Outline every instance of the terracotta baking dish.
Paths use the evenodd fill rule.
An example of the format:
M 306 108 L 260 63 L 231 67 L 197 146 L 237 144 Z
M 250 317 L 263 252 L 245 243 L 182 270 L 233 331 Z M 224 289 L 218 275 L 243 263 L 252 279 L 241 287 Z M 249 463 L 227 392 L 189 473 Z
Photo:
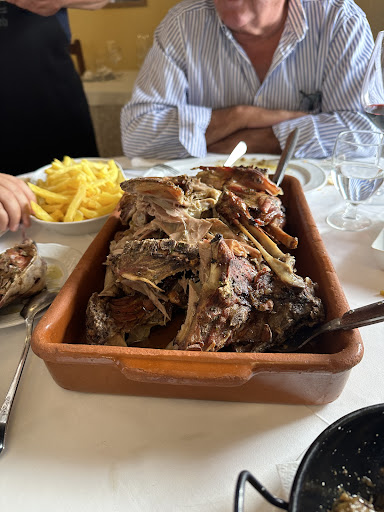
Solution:
M 80 391 L 146 396 L 253 402 L 303 404 L 324 404 L 335 400 L 342 392 L 352 367 L 359 363 L 363 355 L 363 346 L 358 330 L 329 333 L 318 341 L 315 352 L 286 354 L 270 353 L 208 353 L 164 350 L 153 348 L 94 346 L 84 344 L 86 304 L 91 294 L 102 289 L 104 276 L 104 262 L 109 249 L 109 243 L 116 230 L 121 229 L 119 218 L 116 214 L 110 218 L 88 248 L 52 305 L 36 327 L 32 339 L 32 348 L 36 355 L 43 359 L 54 380 L 63 388 Z M 286 231 L 299 238 L 299 246 L 295 252 L 298 272 L 318 283 L 320 295 L 325 304 L 327 320 L 340 316 L 350 309 L 313 219 L 300 184 L 295 178 L 286 176 L 283 183 L 284 201 L 289 221 Z M 154 346 L 165 346 L 172 336 L 172 328 L 163 328 L 153 341 Z

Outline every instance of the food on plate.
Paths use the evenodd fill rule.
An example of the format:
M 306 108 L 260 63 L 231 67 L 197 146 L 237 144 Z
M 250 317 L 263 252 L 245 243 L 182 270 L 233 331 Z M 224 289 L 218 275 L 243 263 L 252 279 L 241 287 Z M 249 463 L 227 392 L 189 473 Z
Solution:
M 378 512 L 384 510 L 383 508 L 375 508 L 372 501 L 367 501 L 359 495 L 351 494 L 347 491 L 343 491 L 340 496 L 335 502 L 332 507 L 331 512 L 371 512 L 369 511 Z
M 12 247 L 0 254 L 0 309 L 12 303 L 33 295 L 42 290 L 46 286 L 47 264 L 40 256 L 35 243 L 28 239 L 23 242 Z
M 39 179 L 36 184 L 28 182 L 29 186 L 37 198 L 37 202 L 31 202 L 33 213 L 38 219 L 49 222 L 73 222 L 91 219 L 112 213 L 123 194 L 120 184 L 125 178 L 113 160 L 103 162 L 84 159 L 78 162 L 67 156 L 61 161 L 55 159 L 50 167 L 45 170 L 46 176 L 45 180 Z
M 269 180 L 264 170 L 253 167 L 201 167 L 196 177 L 180 176 L 161 178 L 134 178 L 120 184 L 125 193 L 119 204 L 121 222 L 128 228 L 116 234 L 107 257 L 104 289 L 90 297 L 86 315 L 87 342 L 91 344 L 130 345 L 137 343 L 144 347 L 153 327 L 160 328 L 182 313 L 183 324 L 168 347 L 176 350 L 258 352 L 273 350 L 284 344 L 302 327 L 310 327 L 324 320 L 322 301 L 316 295 L 316 286 L 309 278 L 298 275 L 295 268 L 295 258 L 287 251 L 297 247 L 298 240 L 284 230 L 286 221 L 285 209 L 279 197 L 283 190 Z

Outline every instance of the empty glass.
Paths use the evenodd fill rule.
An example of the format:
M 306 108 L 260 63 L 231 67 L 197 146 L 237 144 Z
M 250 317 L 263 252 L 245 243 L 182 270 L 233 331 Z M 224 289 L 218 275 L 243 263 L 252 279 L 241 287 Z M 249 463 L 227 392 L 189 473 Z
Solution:
M 359 231 L 367 228 L 371 225 L 372 221 L 358 210 L 358 205 L 366 202 L 378 189 L 384 181 L 383 163 L 382 159 L 383 153 L 383 133 L 374 131 L 346 131 L 339 134 L 334 147 L 332 158 L 332 167 L 331 174 L 336 188 L 345 201 L 345 205 L 331 214 L 327 218 L 327 223 L 336 229 L 350 231 Z

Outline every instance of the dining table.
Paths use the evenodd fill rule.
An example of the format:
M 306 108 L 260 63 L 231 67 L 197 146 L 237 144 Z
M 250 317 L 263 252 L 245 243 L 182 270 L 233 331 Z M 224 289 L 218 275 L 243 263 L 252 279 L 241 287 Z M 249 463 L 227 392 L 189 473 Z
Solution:
M 309 405 L 277 403 L 248 403 L 87 393 L 63 389 L 52 378 L 43 360 L 30 350 L 12 409 L 4 449 L 0 456 L 0 510 L 16 512 L 227 512 L 233 511 L 236 481 L 241 471 L 248 470 L 274 495 L 287 499 L 296 469 L 307 449 L 325 428 L 348 413 L 367 406 L 384 402 L 384 323 L 377 323 L 359 329 L 364 345 L 364 357 L 350 372 L 346 385 L 337 399 L 325 405 Z M 322 169 L 326 178 L 321 185 L 305 192 L 305 196 L 351 309 L 382 300 L 384 287 L 384 265 L 371 245 L 384 227 L 384 201 L 360 206 L 372 219 L 372 227 L 360 232 L 339 231 L 326 224 L 326 215 L 344 201 L 329 179 L 329 163 L 321 161 L 310 161 Z M 18 362 L 24 342 L 25 326 L 21 323 L 0 329 L 0 404 L 4 398 Z M 81 256 L 97 234 L 61 235 L 53 229 L 34 224 L 26 230 L 28 237 L 41 244 L 55 243 L 71 248 Z M 248 485 L 245 492 L 246 511 L 263 512 L 277 510 Z M 126 158 L 118 157 L 127 178 L 145 173 L 145 162 L 138 165 Z M 22 233 L 7 232 L 0 237 L 0 252 L 20 241 Z

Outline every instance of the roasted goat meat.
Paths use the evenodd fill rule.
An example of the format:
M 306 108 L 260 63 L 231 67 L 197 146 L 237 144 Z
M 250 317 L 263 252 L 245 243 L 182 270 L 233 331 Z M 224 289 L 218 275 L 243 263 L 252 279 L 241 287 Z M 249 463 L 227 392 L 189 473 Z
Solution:
M 247 319 L 250 314 L 252 307 L 251 291 L 252 283 L 258 273 L 254 265 L 245 258 L 235 256 L 224 241 L 222 236 L 218 235 L 210 242 L 200 242 L 200 255 L 199 284 L 190 283 L 190 293 L 186 321 L 178 333 L 174 342 L 174 348 L 186 350 L 216 351 L 223 348 Z
M 161 238 L 165 235 L 175 240 L 192 243 L 201 240 L 209 230 L 210 223 L 201 217 L 202 213 L 211 210 L 221 193 L 200 182 L 186 176 L 170 178 L 138 178 L 122 183 L 121 187 L 126 193 L 120 205 L 122 223 L 130 226 L 128 236 L 133 239 L 140 240 L 147 238 Z
M 36 244 L 31 240 L 27 239 L 23 243 L 18 244 L 11 248 L 0 254 L 0 309 L 14 302 L 31 296 L 39 292 L 45 287 L 46 283 L 47 263 L 39 256 Z
M 249 261 L 247 258 L 235 255 L 222 237 L 218 236 L 210 242 L 200 242 L 200 255 L 199 282 L 190 284 L 190 298 L 185 322 L 174 340 L 174 348 L 185 350 L 216 351 L 225 348 L 237 351 L 258 352 L 282 345 L 287 338 L 294 335 L 302 325 L 312 326 L 324 315 L 320 299 L 315 296 L 313 283 L 308 277 L 303 288 L 288 286 L 278 279 L 268 266 Z
M 282 189 L 268 179 L 267 173 L 266 169 L 255 167 L 246 167 L 242 166 L 236 167 L 214 167 L 200 166 L 201 171 L 196 176 L 207 184 L 220 190 L 226 188 L 235 192 L 239 189 L 266 192 L 271 195 L 276 196 L 282 193 Z
M 100 294 L 94 294 L 89 303 L 87 313 L 87 340 L 93 344 L 116 344 L 116 340 L 121 344 L 125 344 L 124 332 L 128 334 L 129 342 L 137 342 L 148 337 L 151 328 L 155 325 L 165 325 L 170 319 L 173 306 L 186 307 L 187 302 L 185 274 L 194 270 L 199 265 L 199 252 L 196 246 L 168 239 L 149 239 L 141 241 L 126 240 L 123 246 L 111 254 L 107 257 L 108 280 L 113 280 L 115 287 L 115 297 L 109 294 L 110 286 L 109 282 Z
M 264 170 L 252 167 L 203 167 L 196 177 L 180 176 L 161 178 L 135 178 L 121 184 L 125 193 L 120 204 L 120 218 L 125 230 L 117 234 L 110 246 L 110 253 L 107 259 L 104 289 L 91 297 L 87 311 L 87 338 L 89 343 L 130 345 L 140 342 L 142 347 L 154 326 L 162 327 L 182 312 L 184 320 L 178 332 L 168 347 L 176 350 L 257 352 L 273 350 L 283 344 L 303 326 L 313 326 L 324 318 L 322 302 L 316 295 L 316 286 L 310 279 L 299 276 L 295 268 L 295 257 L 280 248 L 280 243 L 290 250 L 297 247 L 297 239 L 284 231 L 286 213 L 279 196 L 283 191 L 269 180 Z
M 100 296 L 96 293 L 92 294 L 87 306 L 86 319 L 86 330 L 88 343 L 92 344 L 124 346 L 147 339 L 153 326 L 161 326 L 166 325 L 170 315 L 170 305 L 166 306 L 168 311 L 167 318 L 157 309 L 151 300 L 141 293 L 133 292 L 132 294 L 118 298 Z

